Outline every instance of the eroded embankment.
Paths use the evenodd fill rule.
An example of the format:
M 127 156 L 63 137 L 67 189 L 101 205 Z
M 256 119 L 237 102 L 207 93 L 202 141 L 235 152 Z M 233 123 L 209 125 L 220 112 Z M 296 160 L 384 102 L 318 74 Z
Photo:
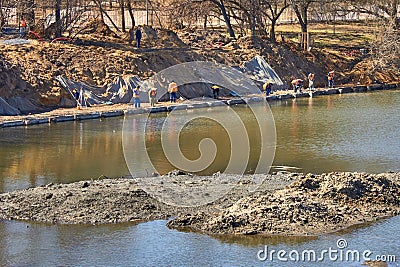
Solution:
M 245 176 L 232 191 L 210 204 L 192 208 L 172 206 L 159 202 L 141 189 L 136 179 L 109 179 L 93 181 L 85 181 L 68 184 L 53 184 L 0 194 L 0 218 L 64 224 L 78 224 L 82 223 L 97 224 L 175 218 L 168 223 L 169 227 L 188 228 L 211 234 L 262 234 L 285 235 L 315 235 L 339 230 L 357 224 L 370 222 L 380 218 L 400 215 L 400 173 L 367 174 L 363 173 L 333 173 L 320 175 L 279 173 L 275 175 L 263 175 L 264 182 L 253 194 L 246 191 L 253 180 L 251 176 Z M 187 181 L 192 176 L 178 175 L 172 178 L 182 187 L 193 187 L 209 183 L 213 177 L 201 178 L 189 183 Z M 160 176 L 152 185 L 159 190 L 162 185 Z M 288 185 L 293 179 L 297 180 Z

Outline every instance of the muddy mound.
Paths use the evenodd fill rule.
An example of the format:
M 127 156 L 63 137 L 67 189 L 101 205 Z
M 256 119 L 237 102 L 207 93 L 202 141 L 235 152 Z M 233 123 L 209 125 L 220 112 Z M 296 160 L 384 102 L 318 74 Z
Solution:
M 400 186 L 387 178 L 386 178 L 385 174 L 378 174 L 378 175 L 363 173 L 329 173 L 329 174 L 301 176 L 300 179 L 291 184 L 287 189 L 288 192 L 301 192 L 305 194 L 309 194 L 316 198 L 325 199 L 329 199 L 336 202 L 347 203 L 354 202 L 358 203 L 362 202 L 364 203 L 373 202 L 377 204 L 386 204 L 396 206 L 400 206 Z
M 4 98 L 8 98 L 19 94 L 27 91 L 27 85 L 25 81 L 21 77 L 21 73 L 20 69 L 17 65 L 10 62 L 0 53 L 0 96 Z
M 146 48 L 183 48 L 187 47 L 187 46 L 174 31 L 167 29 L 158 28 L 154 28 L 149 26 L 143 26 L 142 30 L 143 36 L 143 47 Z
M 286 188 L 273 193 L 260 196 L 250 196 L 242 199 L 224 211 L 210 215 L 200 213 L 183 216 L 169 222 L 169 226 L 174 228 L 187 227 L 213 234 L 261 234 L 284 235 L 317 235 L 322 233 L 338 231 L 351 225 L 369 222 L 383 217 L 400 215 L 400 184 L 389 179 L 394 177 L 399 178 L 400 174 L 385 174 L 331 173 L 320 175 L 299 175 L 299 179 Z
M 0 115 L 18 115 L 37 111 L 41 109 L 41 105 L 33 100 L 35 94 L 31 85 L 24 80 L 19 66 L 9 61 L 0 53 Z
M 90 19 L 82 28 L 84 29 L 80 32 L 83 34 L 92 34 L 106 36 L 110 36 L 116 38 L 120 37 L 117 34 L 111 30 L 107 24 L 106 25 L 102 19 Z
M 398 71 L 397 72 L 393 70 L 388 70 L 384 71 L 379 69 L 375 69 L 369 58 L 368 58 L 356 64 L 353 68 L 348 74 L 346 78 L 347 78 L 348 82 L 352 82 L 360 84 L 364 84 L 369 85 L 379 83 L 385 83 L 389 81 L 400 81 L 400 75 Z
M 225 45 L 229 44 L 233 39 L 228 37 L 227 35 L 222 33 L 218 31 L 210 30 L 205 30 L 187 28 L 178 32 L 178 36 L 185 44 L 189 45 L 194 48 L 220 48 Z
M 4 194 L 0 196 L 1 209 L 2 219 L 17 219 L 49 222 L 58 223 L 69 223 L 72 221 L 75 223 L 94 224 L 100 221 L 104 223 L 126 222 L 130 221 L 158 219 L 166 217 L 161 212 L 161 207 L 164 205 L 149 197 L 145 192 L 141 190 L 131 180 L 116 180 L 112 181 L 104 180 L 103 181 L 87 182 L 83 182 L 65 185 L 55 185 L 51 184 L 35 189 L 28 189 L 23 195 L 13 192 Z M 17 211 L 12 203 L 16 200 L 20 203 Z M 101 198 L 97 197 L 101 194 Z M 50 218 L 48 214 L 52 214 Z

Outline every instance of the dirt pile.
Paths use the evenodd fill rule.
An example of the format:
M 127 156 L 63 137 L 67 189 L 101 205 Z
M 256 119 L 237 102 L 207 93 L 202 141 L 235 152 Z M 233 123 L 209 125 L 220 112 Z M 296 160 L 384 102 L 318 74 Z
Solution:
M 105 24 L 103 20 L 99 19 L 90 19 L 82 28 L 84 29 L 80 32 L 83 34 L 92 34 L 104 36 L 108 36 L 116 38 L 120 38 L 119 37 L 116 33 L 111 30 L 107 24 Z
M 319 175 L 308 174 L 304 175 L 299 175 L 299 179 L 286 188 L 273 193 L 259 196 L 251 196 L 241 199 L 226 210 L 211 215 L 206 213 L 189 214 L 170 221 L 168 225 L 175 228 L 186 227 L 212 234 L 256 234 L 279 235 L 316 235 L 328 232 L 334 232 L 356 224 L 369 222 L 383 217 L 400 215 L 400 186 L 399 182 L 400 174 L 380 174 L 350 173 L 330 173 Z
M 21 72 L 18 66 L 11 63 L 11 62 L 7 61 L 3 53 L 4 52 L 0 52 L 0 97 L 9 98 L 17 95 L 21 95 L 25 93 L 30 89 L 28 84 L 21 78 Z
M 244 176 L 238 181 L 237 177 L 232 177 L 232 190 L 213 202 L 205 205 L 193 207 L 180 207 L 159 202 L 141 189 L 141 178 L 109 179 L 90 181 L 84 181 L 68 184 L 54 184 L 0 194 L 0 219 L 13 219 L 66 224 L 94 224 L 176 218 L 168 223 L 169 228 L 188 228 L 211 234 L 257 234 L 290 235 L 315 235 L 339 230 L 357 224 L 370 222 L 383 217 L 400 215 L 400 173 L 369 174 L 361 173 L 332 173 L 324 175 L 279 173 L 275 175 L 263 175 L 264 182 L 255 192 L 249 193 L 249 189 L 253 182 L 253 176 Z M 169 192 L 170 188 L 161 184 L 166 179 L 172 180 L 184 193 L 196 189 L 201 185 L 209 185 L 216 177 L 199 177 L 184 175 L 167 176 L 146 179 L 148 192 Z
M 199 207 L 190 208 L 167 205 L 158 201 L 143 191 L 139 185 L 144 185 L 139 179 L 109 179 L 77 182 L 69 184 L 54 184 L 0 194 L 0 219 L 13 219 L 66 224 L 90 224 L 111 223 L 144 220 L 167 219 L 171 217 L 201 210 L 208 213 L 228 207 L 244 196 L 248 195 L 248 185 L 254 176 L 242 177 L 242 185 L 236 185 L 238 178 L 234 177 L 232 186 L 236 186 L 231 192 L 213 203 Z M 163 187 L 159 182 L 171 179 L 186 192 L 202 184 L 206 186 L 213 182 L 215 177 L 196 177 L 172 172 L 167 175 L 153 178 L 149 177 L 144 178 L 152 193 L 158 190 L 169 190 L 168 186 Z M 265 179 L 270 182 L 264 190 L 268 191 L 283 187 L 289 183 L 290 179 L 281 176 L 269 177 Z M 148 179 L 152 179 L 153 186 L 148 184 Z M 196 182 L 188 182 L 189 178 Z
M 194 48 L 208 49 L 219 48 L 228 44 L 234 41 L 233 39 L 228 37 L 227 35 L 222 33 L 218 31 L 210 30 L 206 30 L 187 28 L 186 29 L 178 31 L 178 35 L 181 40 L 186 44 Z
M 21 194 L 11 193 L 3 194 L 0 198 L 2 218 L 28 220 L 55 223 L 82 223 L 86 224 L 126 222 L 140 220 L 151 220 L 163 218 L 167 218 L 168 214 L 162 214 L 164 205 L 151 198 L 148 194 L 138 188 L 135 183 L 129 180 L 103 180 L 105 181 L 87 182 L 82 182 L 65 185 L 56 185 L 50 184 L 46 186 L 28 190 Z

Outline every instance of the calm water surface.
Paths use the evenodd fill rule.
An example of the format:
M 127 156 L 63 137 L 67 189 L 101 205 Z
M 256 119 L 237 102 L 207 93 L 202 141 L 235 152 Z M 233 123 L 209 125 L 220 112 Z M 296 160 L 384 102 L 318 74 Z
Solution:
M 0 222 L 0 259 L 3 266 L 52 266 L 56 265 L 101 266 L 115 265 L 124 266 L 185 266 L 189 265 L 204 266 L 361 266 L 361 263 L 326 262 L 322 263 L 303 263 L 261 262 L 257 260 L 257 252 L 266 245 L 274 249 L 296 250 L 312 249 L 319 251 L 331 247 L 336 248 L 336 239 L 343 238 L 347 239 L 349 249 L 370 250 L 377 254 L 396 254 L 398 261 L 390 266 L 399 266 L 400 254 L 400 218 L 396 217 L 369 226 L 365 226 L 346 233 L 322 236 L 317 239 L 291 239 L 231 238 L 219 239 L 193 233 L 185 233 L 167 229 L 163 220 L 133 225 L 79 226 L 64 226 L 9 222 Z M 362 94 L 351 94 L 271 103 L 276 125 L 277 146 L 274 166 L 298 167 L 298 171 L 318 173 L 332 171 L 365 171 L 369 172 L 400 171 L 400 90 Z M 88 121 L 81 123 L 62 123 L 50 126 L 42 125 L 26 128 L 0 129 L 0 191 L 4 192 L 54 182 L 69 182 L 106 176 L 115 177 L 129 174 L 123 158 L 121 132 L 123 121 L 122 117 L 97 121 Z M 200 129 L 188 130 L 189 141 L 182 141 L 182 150 L 186 156 L 197 158 L 196 142 L 211 131 L 218 146 L 227 147 L 226 134 L 217 124 L 202 121 Z M 159 136 L 157 125 L 162 123 L 164 116 L 157 114 L 153 120 L 155 131 L 147 137 L 150 155 L 157 158 L 160 153 L 156 148 Z M 210 172 L 223 167 L 227 160 L 221 155 Z M 250 132 L 253 154 L 257 154 L 257 135 Z M 166 172 L 172 167 L 158 158 L 158 167 Z M 246 108 L 241 107 L 234 109 L 246 119 Z M 249 128 L 253 127 L 251 120 L 244 123 Z M 249 172 L 253 168 L 254 162 L 249 162 Z M 252 159 L 257 160 L 257 156 L 252 155 Z

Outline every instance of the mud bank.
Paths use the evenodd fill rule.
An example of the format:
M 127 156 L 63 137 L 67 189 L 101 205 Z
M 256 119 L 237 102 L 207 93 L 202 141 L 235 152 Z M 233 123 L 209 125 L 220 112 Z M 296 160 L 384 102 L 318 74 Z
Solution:
M 231 177 L 232 186 L 235 186 L 232 191 L 212 203 L 197 207 L 178 207 L 162 203 L 141 189 L 141 179 L 150 179 L 146 187 L 150 191 L 169 190 L 168 186 L 162 186 L 163 182 L 169 181 L 181 187 L 182 191 L 188 191 L 199 186 L 210 184 L 214 177 L 198 177 L 190 175 L 178 175 L 176 171 L 164 176 L 133 179 L 135 178 L 104 179 L 91 181 L 84 181 L 67 184 L 53 184 L 0 194 L 0 219 L 32 221 L 49 223 L 70 224 L 93 224 L 116 223 L 135 221 L 146 221 L 160 219 L 167 219 L 185 214 L 201 211 L 210 213 L 225 209 L 241 198 L 248 195 L 248 188 L 254 176 L 239 177 L 235 175 Z M 270 192 L 284 187 L 293 181 L 292 177 L 285 174 L 275 175 L 256 175 L 257 179 L 266 180 L 259 188 L 264 192 Z
M 181 216 L 169 222 L 168 226 L 174 228 L 188 228 L 209 234 L 244 234 L 283 235 L 306 236 L 335 232 L 347 228 L 352 225 L 356 225 L 371 222 L 382 218 L 400 215 L 400 194 L 399 173 L 374 174 L 358 173 L 331 173 L 319 175 L 307 174 L 292 174 L 299 178 L 287 187 L 268 194 L 263 194 L 258 196 L 252 195 L 241 199 L 227 209 L 220 212 L 209 214 L 202 212 Z
M 175 109 L 186 110 L 198 108 L 209 108 L 209 107 L 225 105 L 231 106 L 245 103 L 245 101 L 262 101 L 261 96 L 252 96 L 254 97 L 239 99 L 241 98 L 224 99 L 226 100 L 203 102 L 191 102 L 179 103 L 172 105 L 168 103 L 160 103 L 155 107 L 149 107 L 149 103 L 144 103 L 142 108 L 137 109 L 133 109 L 132 105 L 128 104 L 102 105 L 90 107 L 80 110 L 69 108 L 58 109 L 48 112 L 30 115 L 16 116 L 0 116 L 0 128 L 24 126 L 28 126 L 38 124 L 51 123 L 55 123 L 67 121 L 76 121 L 122 116 L 132 114 L 157 113 L 162 112 L 169 112 Z M 291 91 L 278 91 L 267 97 L 267 101 L 277 101 L 298 98 L 304 98 L 340 94 L 368 92 L 379 90 L 392 90 L 400 87 L 400 84 L 394 83 L 388 84 L 380 84 L 368 86 L 356 86 L 340 87 L 328 89 L 318 89 L 314 91 L 305 91 L 301 93 L 294 93 Z
M 245 176 L 237 183 L 237 177 L 231 177 L 235 186 L 231 191 L 212 203 L 196 207 L 179 207 L 165 204 L 160 202 L 141 189 L 137 179 L 132 178 L 110 179 L 91 181 L 84 181 L 68 184 L 50 184 L 39 187 L 0 194 L 0 220 L 19 220 L 63 224 L 100 224 L 175 218 L 168 222 L 168 226 L 179 229 L 188 228 L 209 234 L 252 234 L 285 235 L 314 235 L 337 231 L 356 224 L 370 222 L 385 217 L 400 215 L 400 173 L 367 174 L 363 173 L 332 173 L 319 175 L 307 174 L 293 174 L 281 172 L 273 175 L 259 175 L 265 182 L 252 194 L 248 190 L 254 180 L 252 176 Z M 186 175 L 173 175 L 174 182 L 183 188 L 192 187 L 202 183 L 208 184 L 214 177 L 197 177 L 196 183 L 187 182 L 194 177 Z M 161 176 L 153 180 L 154 189 L 160 190 L 160 181 L 166 177 Z

